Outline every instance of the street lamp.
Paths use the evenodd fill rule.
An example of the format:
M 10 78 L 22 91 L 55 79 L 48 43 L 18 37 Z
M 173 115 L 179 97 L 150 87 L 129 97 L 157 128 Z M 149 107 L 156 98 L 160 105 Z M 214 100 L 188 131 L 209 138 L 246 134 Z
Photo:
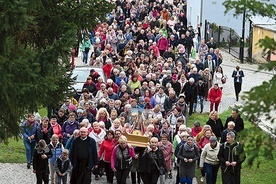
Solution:
M 239 58 L 241 63 L 244 63 L 244 48 L 245 32 L 245 28 L 246 12 L 246 7 L 247 1 L 245 1 L 245 4 L 243 8 L 243 13 L 242 28 L 242 36 L 240 40 L 240 47 Z

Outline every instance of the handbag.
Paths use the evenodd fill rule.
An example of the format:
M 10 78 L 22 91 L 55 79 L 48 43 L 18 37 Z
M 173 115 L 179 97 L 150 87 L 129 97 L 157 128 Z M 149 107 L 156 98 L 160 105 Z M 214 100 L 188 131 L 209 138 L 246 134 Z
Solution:
M 100 176 L 104 175 L 103 168 L 104 170 L 105 165 L 104 161 L 101 159 L 98 164 L 98 167 L 96 168 L 94 167 L 92 171 L 93 175 L 100 175 Z
M 90 49 L 89 47 L 85 47 L 85 52 L 88 53 Z
M 222 64 L 223 61 L 219 56 L 218 61 L 219 65 Z
M 165 175 L 166 173 L 166 171 L 164 167 L 162 166 L 159 167 L 155 159 L 152 158 L 154 162 L 155 163 L 158 170 L 159 170 L 159 174 L 161 175 Z
M 221 79 L 222 84 L 225 84 L 226 82 L 226 77 L 224 75 Z

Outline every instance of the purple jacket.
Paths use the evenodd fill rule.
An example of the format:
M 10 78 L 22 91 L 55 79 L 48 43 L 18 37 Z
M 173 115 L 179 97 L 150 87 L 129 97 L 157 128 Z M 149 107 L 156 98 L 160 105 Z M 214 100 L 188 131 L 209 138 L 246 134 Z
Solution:
M 79 128 L 79 124 L 78 121 L 75 120 L 74 122 L 66 121 L 64 123 L 62 127 L 62 128 L 63 144 L 65 145 L 67 141 L 70 137 L 67 136 L 67 134 L 68 134 L 72 135 L 74 131 L 75 130 Z

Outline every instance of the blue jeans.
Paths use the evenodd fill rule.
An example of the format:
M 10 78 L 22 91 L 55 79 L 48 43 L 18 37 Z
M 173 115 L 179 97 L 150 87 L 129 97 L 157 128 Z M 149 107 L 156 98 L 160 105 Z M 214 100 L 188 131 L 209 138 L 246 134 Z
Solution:
M 201 43 L 201 37 L 199 35 L 197 38 L 196 51 L 197 53 L 198 51 L 199 46 Z
M 198 94 L 196 103 L 194 103 L 194 113 L 196 111 L 197 107 L 197 103 L 199 102 L 200 103 L 200 107 L 201 111 L 200 110 L 201 114 L 203 112 L 204 104 L 203 105 L 204 97 L 203 96 L 199 96 Z
M 209 163 L 204 163 L 204 167 L 206 174 L 206 184 L 216 184 L 218 170 L 219 168 L 219 164 L 215 165 L 207 164 Z
M 83 52 L 83 63 L 87 64 L 88 56 L 88 52 Z
M 57 179 L 57 184 L 63 184 L 61 183 L 66 184 L 67 184 L 67 176 L 68 174 L 64 176 L 58 176 Z
M 180 183 L 183 184 L 192 184 L 193 178 L 187 178 L 181 177 L 180 179 Z
M 24 142 L 25 150 L 26 148 L 26 153 L 27 163 L 31 163 L 33 157 L 33 153 L 36 143 L 35 141 L 30 142 L 28 139 L 28 141 L 26 140 L 22 141 Z

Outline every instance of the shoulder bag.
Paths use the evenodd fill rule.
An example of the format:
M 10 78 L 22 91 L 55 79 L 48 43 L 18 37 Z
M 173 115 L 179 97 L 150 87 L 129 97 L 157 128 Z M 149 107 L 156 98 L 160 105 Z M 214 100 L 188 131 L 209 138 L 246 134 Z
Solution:
M 158 170 L 159 170 L 159 174 L 161 175 L 165 175 L 166 173 L 166 171 L 164 167 L 162 166 L 159 167 L 155 159 L 153 158 L 152 158 Z

